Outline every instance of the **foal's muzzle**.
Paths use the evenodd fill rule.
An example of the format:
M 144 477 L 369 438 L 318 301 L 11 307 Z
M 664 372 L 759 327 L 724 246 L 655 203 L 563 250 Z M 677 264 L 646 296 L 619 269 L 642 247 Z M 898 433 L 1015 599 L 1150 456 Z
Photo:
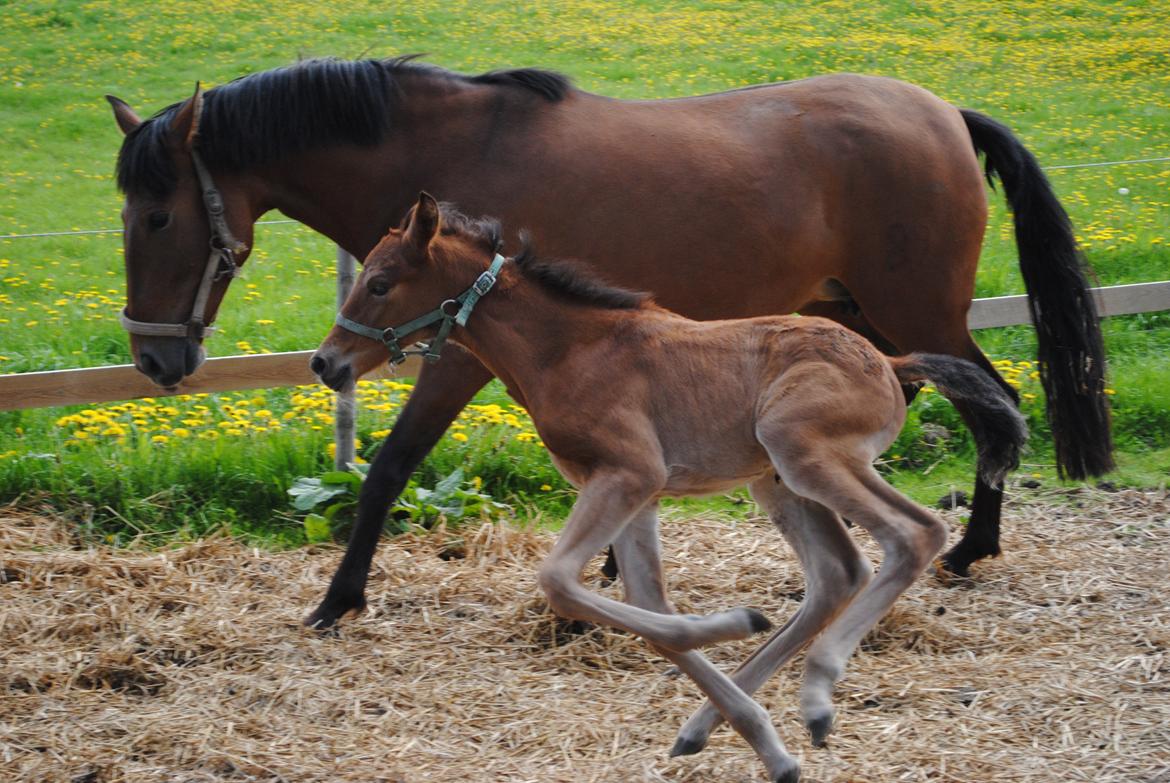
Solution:
M 349 361 L 332 356 L 328 351 L 318 350 L 310 359 L 310 368 L 320 379 L 327 386 L 335 391 L 344 391 L 352 385 L 354 379 L 352 366 Z

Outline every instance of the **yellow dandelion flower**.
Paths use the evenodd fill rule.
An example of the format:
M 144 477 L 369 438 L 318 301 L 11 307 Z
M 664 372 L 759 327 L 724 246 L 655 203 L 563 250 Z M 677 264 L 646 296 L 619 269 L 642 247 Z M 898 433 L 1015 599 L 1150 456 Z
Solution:
M 468 437 L 465 433 L 459 432 L 454 432 L 449 436 L 453 439 L 459 442 L 464 442 L 468 441 Z

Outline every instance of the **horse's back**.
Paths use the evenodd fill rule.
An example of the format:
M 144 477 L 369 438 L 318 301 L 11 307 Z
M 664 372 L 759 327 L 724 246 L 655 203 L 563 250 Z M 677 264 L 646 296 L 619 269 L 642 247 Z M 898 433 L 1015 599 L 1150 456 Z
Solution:
M 899 264 L 962 281 L 954 287 L 967 295 L 985 224 L 987 204 L 980 168 L 962 117 L 956 109 L 922 88 L 888 78 L 842 74 L 687 98 L 651 101 L 621 101 L 576 92 L 539 122 L 548 153 L 540 157 L 545 179 L 559 183 L 555 203 L 530 204 L 526 221 L 545 251 L 587 258 L 605 268 L 613 266 L 616 280 L 654 291 L 664 305 L 703 319 L 792 311 L 815 299 L 826 278 L 841 280 L 873 297 L 870 275 L 897 276 Z M 723 273 L 696 291 L 682 270 L 711 264 L 701 259 L 717 255 Z M 574 205 L 567 221 L 558 205 Z M 894 288 L 914 281 L 897 279 Z

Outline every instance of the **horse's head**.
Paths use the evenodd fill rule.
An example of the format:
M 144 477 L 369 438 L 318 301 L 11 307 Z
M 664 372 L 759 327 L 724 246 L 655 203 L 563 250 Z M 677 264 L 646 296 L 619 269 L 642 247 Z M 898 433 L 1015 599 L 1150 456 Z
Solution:
M 200 366 L 205 354 L 202 344 L 206 326 L 213 320 L 232 276 L 248 254 L 256 214 L 241 192 L 238 177 L 217 174 L 214 184 L 197 151 L 203 107 L 203 91 L 197 87 L 193 97 L 144 121 L 122 100 L 108 95 L 117 123 L 125 136 L 118 163 L 118 182 L 126 196 L 123 212 L 125 261 L 127 277 L 127 304 L 122 323 L 128 329 L 136 367 L 160 386 L 173 386 Z
M 494 285 L 501 246 L 499 223 L 490 220 L 472 221 L 457 213 L 444 213 L 435 199 L 424 191 L 400 227 L 390 229 L 364 261 L 363 268 L 332 329 L 311 360 L 311 368 L 325 384 L 338 391 L 389 358 L 393 363 L 405 359 L 404 347 L 416 340 L 432 338 L 426 357 L 436 361 L 444 339 L 457 322 L 462 327 L 476 300 Z M 498 261 L 491 272 L 483 271 L 496 255 Z

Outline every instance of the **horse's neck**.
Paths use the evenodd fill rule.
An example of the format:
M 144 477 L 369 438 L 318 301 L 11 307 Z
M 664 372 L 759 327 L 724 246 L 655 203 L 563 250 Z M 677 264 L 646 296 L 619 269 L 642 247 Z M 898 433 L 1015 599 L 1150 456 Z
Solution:
M 346 146 L 316 149 L 267 167 L 263 174 L 269 182 L 270 206 L 314 228 L 362 260 L 391 226 L 397 225 L 422 190 L 428 190 L 441 199 L 455 202 L 473 214 L 479 206 L 474 199 L 482 192 L 474 182 L 504 178 L 492 170 L 497 164 L 483 157 L 484 147 L 510 102 L 518 97 L 497 87 L 445 85 L 440 90 L 419 85 L 405 88 L 406 94 L 388 137 L 375 147 Z M 507 127 L 510 134 L 520 133 L 515 122 Z

